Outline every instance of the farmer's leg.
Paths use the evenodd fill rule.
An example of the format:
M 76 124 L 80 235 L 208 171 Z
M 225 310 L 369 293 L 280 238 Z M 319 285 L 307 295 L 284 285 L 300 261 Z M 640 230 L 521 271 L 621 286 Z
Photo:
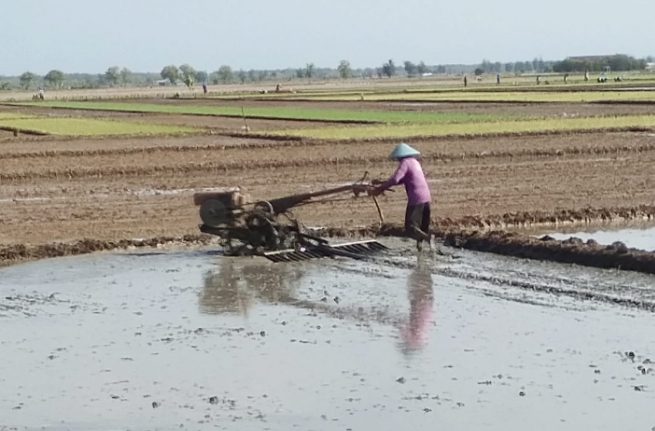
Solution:
M 425 234 L 427 238 L 423 240 L 427 241 L 430 250 L 432 250 L 432 239 L 430 227 L 431 223 L 431 212 L 430 203 L 426 203 L 423 208 L 423 214 L 421 226 L 421 231 Z
M 429 238 L 430 234 L 431 216 L 431 211 L 430 204 L 426 203 L 423 208 L 423 211 L 421 227 L 422 232 L 426 234 Z
M 410 236 L 412 231 L 412 219 L 413 219 L 416 208 L 415 206 L 411 205 L 408 204 L 406 208 L 405 218 L 405 222 L 404 226 L 405 230 L 405 235 Z
M 426 204 L 418 204 L 420 205 L 409 206 L 407 207 L 405 223 L 405 228 L 407 236 L 416 240 L 417 242 L 417 246 L 420 250 L 422 241 L 429 241 L 429 235 L 423 230 L 426 223 L 429 227 L 429 213 L 427 213 L 428 217 L 425 217 L 426 212 L 425 207 Z

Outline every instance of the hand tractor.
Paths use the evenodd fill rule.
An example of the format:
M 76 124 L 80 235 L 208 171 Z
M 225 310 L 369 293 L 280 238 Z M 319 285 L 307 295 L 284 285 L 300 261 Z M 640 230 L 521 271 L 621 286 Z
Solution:
M 241 193 L 240 189 L 230 189 L 226 191 L 195 193 L 194 204 L 200 207 L 199 213 L 202 223 L 199 227 L 201 232 L 220 237 L 227 256 L 262 256 L 273 262 L 298 261 L 319 258 L 341 256 L 356 259 L 362 259 L 371 254 L 389 249 L 374 239 L 333 245 L 324 239 L 308 233 L 291 214 L 290 210 L 304 205 L 337 200 L 326 197 L 348 193 L 352 193 L 356 198 L 369 192 L 378 181 L 364 183 L 367 173 L 360 181 L 343 186 L 310 193 L 299 194 L 268 200 L 263 200 L 251 202 L 249 196 Z M 373 196 L 382 223 L 383 216 L 377 201 Z

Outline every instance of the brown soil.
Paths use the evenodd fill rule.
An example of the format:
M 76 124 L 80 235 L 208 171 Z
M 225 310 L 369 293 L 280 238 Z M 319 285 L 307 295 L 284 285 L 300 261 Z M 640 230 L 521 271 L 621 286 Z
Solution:
M 198 208 L 193 205 L 192 194 L 202 188 L 241 186 L 255 198 L 271 198 L 329 187 L 357 180 L 367 170 L 372 178 L 384 178 L 392 173 L 395 165 L 385 158 L 393 145 L 373 142 L 335 144 L 246 140 L 216 136 L 179 138 L 99 139 L 66 139 L 48 138 L 6 142 L 0 145 L 0 244 L 39 244 L 88 238 L 111 240 L 197 234 Z M 424 166 L 434 193 L 433 211 L 435 219 L 496 220 L 500 215 L 509 213 L 532 214 L 552 213 L 562 210 L 582 210 L 589 206 L 596 208 L 628 207 L 652 203 L 652 190 L 655 183 L 655 138 L 645 133 L 617 133 L 495 138 L 437 139 L 419 141 L 414 144 L 425 154 Z M 293 212 L 307 225 L 352 228 L 377 222 L 377 213 L 371 199 L 361 198 L 306 206 Z M 380 199 L 387 222 L 402 222 L 405 204 L 405 193 L 400 189 Z
M 0 129 L 0 142 L 4 139 L 8 139 L 15 138 L 14 136 L 14 132 L 12 131 Z
M 77 255 L 121 249 L 150 248 L 174 244 L 189 244 L 203 245 L 211 243 L 213 239 L 206 235 L 185 235 L 180 237 L 158 237 L 142 239 L 126 239 L 114 241 L 91 239 L 86 239 L 65 243 L 60 242 L 36 245 L 13 244 L 0 247 L 0 265 L 49 258 Z

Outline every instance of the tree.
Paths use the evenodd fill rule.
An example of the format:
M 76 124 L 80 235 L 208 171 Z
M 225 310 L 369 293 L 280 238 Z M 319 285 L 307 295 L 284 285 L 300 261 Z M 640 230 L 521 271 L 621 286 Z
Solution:
M 417 66 L 417 72 L 421 75 L 428 73 L 428 69 L 426 65 L 422 60 Z
M 311 83 L 311 78 L 314 76 L 315 72 L 315 67 L 313 63 L 309 63 L 306 65 L 305 72 L 307 79 L 308 77 L 308 82 Z
M 477 67 L 474 72 L 475 76 L 480 76 L 486 71 L 481 67 Z
M 215 72 L 216 83 L 228 83 L 233 81 L 234 79 L 234 75 L 232 69 L 229 65 L 224 65 L 219 68 L 219 70 Z
M 243 70 L 240 70 L 237 75 L 239 80 L 242 84 L 246 82 L 248 77 L 247 73 Z
M 349 62 L 345 60 L 342 60 L 337 68 L 340 76 L 343 79 L 347 79 L 351 77 L 352 77 L 352 70 L 351 66 Z
M 110 67 L 105 73 L 105 79 L 107 83 L 111 86 L 112 86 L 116 85 L 119 81 L 120 75 L 120 71 L 119 67 Z
M 387 63 L 383 64 L 381 72 L 388 77 L 394 76 L 396 73 L 396 67 L 393 61 L 393 60 L 390 59 Z
M 301 79 L 305 77 L 306 73 L 305 69 L 301 68 L 300 68 L 296 70 L 296 77 Z
M 405 61 L 404 64 L 404 68 L 407 74 L 411 77 L 416 75 L 417 71 L 417 67 L 413 62 L 409 61 Z
M 179 72 L 180 70 L 182 80 L 187 87 L 189 88 L 193 87 L 196 73 L 195 69 L 190 65 L 185 63 L 179 67 Z
M 132 73 L 128 68 L 123 68 L 120 72 L 120 80 L 123 85 L 126 86 L 132 81 L 133 74 Z
M 252 82 L 254 82 L 258 80 L 258 76 L 256 71 L 251 69 L 248 73 L 249 80 Z
M 446 67 L 443 65 L 439 65 L 437 68 L 437 73 L 441 74 L 445 74 L 446 72 Z
M 28 71 L 22 74 L 19 79 L 20 79 L 20 83 L 22 87 L 26 90 L 29 89 L 30 86 L 36 77 L 37 76 L 32 73 Z
M 512 63 L 506 63 L 505 66 L 505 72 L 512 73 L 514 69 L 514 64 Z
M 169 65 L 169 66 L 164 67 L 160 73 L 162 79 L 167 79 L 172 83 L 170 84 L 175 84 L 178 80 L 180 77 L 180 72 L 177 66 L 173 65 Z
M 196 82 L 201 82 L 205 83 L 207 81 L 208 77 L 208 73 L 204 71 L 197 71 L 195 75 L 195 78 Z
M 481 64 L 480 67 L 485 73 L 489 73 L 493 72 L 493 63 L 486 59 L 484 59 Z
M 45 75 L 44 80 L 48 82 L 51 86 L 57 87 L 61 86 L 64 80 L 65 76 L 63 72 L 59 70 L 51 70 Z
M 5 90 L 9 90 L 10 86 L 10 83 L 8 82 L 2 82 L 0 85 L 0 90 L 5 91 Z

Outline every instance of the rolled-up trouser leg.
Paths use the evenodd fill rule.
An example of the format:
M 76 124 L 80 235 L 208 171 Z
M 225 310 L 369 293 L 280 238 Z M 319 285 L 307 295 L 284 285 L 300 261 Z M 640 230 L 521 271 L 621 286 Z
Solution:
M 430 206 L 429 202 L 424 204 L 412 205 L 407 205 L 405 220 L 405 227 L 406 235 L 418 241 L 429 241 L 430 237 L 429 233 L 430 229 Z

